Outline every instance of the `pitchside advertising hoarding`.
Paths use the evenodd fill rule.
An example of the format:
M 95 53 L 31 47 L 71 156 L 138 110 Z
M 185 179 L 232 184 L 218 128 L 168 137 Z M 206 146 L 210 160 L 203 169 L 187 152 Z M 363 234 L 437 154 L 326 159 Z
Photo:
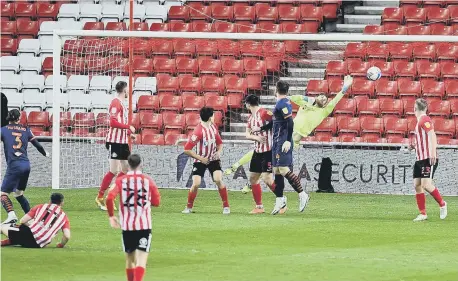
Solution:
M 412 173 L 412 167 L 415 160 L 415 154 L 396 149 L 355 146 L 346 147 L 332 146 L 313 146 L 296 149 L 294 155 L 294 172 L 298 174 L 307 190 L 316 191 L 322 157 L 329 157 L 332 162 L 332 184 L 336 192 L 349 193 L 392 194 L 413 194 Z M 104 174 L 108 169 L 108 153 L 103 145 L 78 142 L 61 143 L 61 161 L 60 184 L 61 188 L 91 187 L 98 187 Z M 186 188 L 190 186 L 193 160 L 184 154 L 182 146 L 151 146 L 135 145 L 133 151 L 141 155 L 144 161 L 143 171 L 151 176 L 161 188 Z M 458 149 L 439 149 L 439 166 L 435 176 L 435 183 L 444 195 L 458 195 Z M 32 169 L 28 185 L 38 187 L 51 186 L 52 175 L 50 158 L 45 158 L 31 147 L 29 153 Z M 227 169 L 253 147 L 247 144 L 226 144 L 221 159 L 223 168 Z M 229 176 L 224 176 L 225 183 L 230 190 L 240 190 L 247 182 L 249 175 L 248 163 Z M 207 172 L 201 187 L 207 189 L 216 188 Z M 44 143 L 45 149 L 51 152 L 51 144 Z

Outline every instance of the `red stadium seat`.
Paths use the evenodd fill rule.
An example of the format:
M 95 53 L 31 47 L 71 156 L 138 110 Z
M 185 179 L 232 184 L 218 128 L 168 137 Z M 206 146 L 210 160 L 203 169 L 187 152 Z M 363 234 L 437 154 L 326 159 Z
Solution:
M 1 41 L 1 45 L 0 47 L 2 56 L 3 55 L 14 55 L 17 53 L 18 45 L 17 39 L 7 38 L 6 38 L 2 36 Z
M 337 131 L 337 123 L 336 118 L 332 117 L 326 117 L 315 130 L 316 133 L 323 132 L 325 132 L 335 135 Z
M 447 136 L 451 138 L 455 136 L 456 130 L 456 124 L 455 120 L 451 119 L 434 118 L 433 120 L 435 133 L 439 136 Z
M 233 109 L 242 109 L 244 106 L 244 96 L 240 94 L 232 93 L 231 93 L 227 95 L 228 107 L 228 108 Z
M 346 115 L 355 116 L 356 114 L 356 100 L 354 99 L 349 99 L 343 98 L 336 106 L 334 110 L 335 114 L 338 115 Z
M 159 74 L 156 76 L 157 80 L 157 90 L 159 93 L 162 92 L 177 92 L 179 88 L 179 81 L 177 77 L 170 76 L 170 75 Z
M 353 82 L 353 83 L 351 87 L 351 92 L 350 90 L 351 95 L 353 95 L 357 96 L 362 95 L 366 96 L 373 97 L 375 92 L 375 83 L 374 81 L 358 79 Z
M 278 7 L 278 9 L 279 17 L 280 21 L 296 21 L 296 22 L 300 20 L 301 16 L 300 8 L 299 7 L 287 6 L 280 6 L 282 7 Z
M 366 52 L 368 60 L 369 61 L 381 61 L 386 62 L 388 61 L 389 53 L 389 49 L 387 44 L 383 44 L 378 42 L 370 42 L 366 44 Z M 384 73 L 383 70 L 382 73 Z
M 399 117 L 395 116 L 386 116 L 384 117 L 383 118 L 384 130 L 387 135 L 400 135 L 403 137 L 407 135 L 408 129 L 408 123 L 407 119 L 400 119 Z
M 403 108 L 404 114 L 405 115 L 408 117 L 410 115 L 414 115 L 415 98 L 409 97 L 405 97 L 407 98 L 402 99 L 403 104 Z
M 440 64 L 438 63 L 434 63 L 426 61 L 417 61 L 416 64 L 418 76 L 421 80 L 422 78 L 431 79 L 439 79 L 441 72 Z
M 146 110 L 153 111 L 158 111 L 160 107 L 159 104 L 159 99 L 157 96 L 147 95 L 143 95 L 139 97 L 137 104 L 137 109 L 140 111 Z
M 60 126 L 64 128 L 70 127 L 72 122 L 72 115 L 70 111 L 65 111 L 67 112 L 60 112 Z M 50 125 L 52 125 L 53 121 L 53 117 L 51 114 L 50 119 Z M 22 112 L 21 114 L 21 118 L 20 123 L 23 124 L 22 121 Z M 24 111 L 24 115 L 26 118 L 26 115 Z
M 447 99 L 454 99 L 458 98 L 458 80 L 446 80 L 445 83 L 445 88 Z
M 133 41 L 132 46 L 133 44 L 133 52 L 136 57 L 151 57 L 151 41 L 140 38 L 137 38 L 132 40 Z
M 256 17 L 255 7 L 246 5 L 248 6 L 235 6 L 234 9 L 234 17 L 236 21 L 249 21 L 254 22 Z
M 237 32 L 237 28 L 235 24 L 226 22 L 225 22 L 218 21 L 213 23 L 212 28 L 214 32 L 227 33 L 233 33 Z
M 366 77 L 367 75 L 367 70 L 371 67 L 370 62 L 356 61 L 352 61 L 354 62 L 349 62 L 347 65 L 348 70 L 348 74 L 354 77 Z
M 366 25 L 363 31 L 363 34 L 382 35 L 384 35 L 384 26 L 382 25 Z
M 9 20 L 15 16 L 15 11 L 14 3 L 12 3 L 2 2 L 4 1 L 0 2 L 0 12 L 2 19 L 4 19 Z
M 454 100 L 450 100 L 451 110 L 451 114 L 453 119 L 458 120 L 458 100 L 456 99 L 452 99 Z M 457 129 L 458 131 L 458 128 Z
M 383 115 L 392 115 L 401 116 L 403 113 L 403 103 L 401 100 L 397 99 L 386 99 L 386 98 L 380 100 L 380 113 Z
M 445 100 L 432 100 L 428 101 L 428 111 L 429 115 L 434 116 L 440 116 L 446 118 L 450 117 L 451 112 L 451 108 L 450 101 Z
M 177 57 L 176 60 L 176 67 L 177 73 L 187 73 L 196 75 L 198 72 L 198 63 L 196 59 L 194 59 L 187 57 Z
M 317 96 L 322 94 L 327 95 L 329 91 L 328 85 L 328 81 L 326 80 L 310 80 L 307 85 L 307 95 L 310 96 Z
M 170 111 L 181 112 L 183 109 L 183 101 L 181 96 L 166 95 L 160 98 L 160 110 L 163 111 Z
M 255 5 L 256 13 L 256 17 L 258 21 L 266 21 L 277 22 L 278 20 L 279 15 L 278 14 L 278 9 L 275 7 L 263 6 L 257 5 L 256 7 Z
M 161 114 L 145 111 L 141 111 L 139 115 L 141 127 L 144 128 L 158 129 L 159 130 L 162 128 L 163 124 L 163 119 Z
M 212 12 L 212 17 L 215 19 L 225 21 L 233 21 L 234 17 L 234 13 L 233 8 L 232 6 L 211 6 Z
M 342 77 L 346 75 L 347 73 L 347 66 L 346 62 L 342 61 L 329 61 L 326 67 L 326 76 L 325 74 L 326 79 L 329 79 L 329 77 Z
M 440 64 L 441 68 L 441 77 L 443 80 L 452 79 L 458 79 L 458 66 L 456 63 L 452 62 L 443 62 Z
M 393 43 L 388 43 L 390 52 L 390 56 L 393 61 L 400 60 L 407 60 L 405 61 L 411 60 L 413 52 L 413 45 L 408 43 L 403 43 L 391 42 Z
M 366 44 L 364 43 L 348 43 L 345 50 L 344 55 L 344 59 L 353 58 L 360 58 L 361 60 L 365 59 L 367 55 Z
M 367 143 L 384 143 L 385 141 L 386 140 L 382 138 L 378 135 L 370 134 L 364 134 L 366 135 L 362 135 L 360 139 L 360 142 Z
M 413 56 L 415 60 L 428 60 L 432 61 L 435 60 L 436 56 L 436 49 L 434 44 L 418 43 L 416 43 L 414 48 L 413 49 Z
M 183 134 L 166 134 L 165 137 L 165 145 L 176 145 L 178 141 L 185 140 L 187 139 L 187 135 Z
M 176 22 L 172 22 L 168 25 L 170 25 L 170 31 L 173 32 L 191 32 L 192 30 L 192 26 L 190 23 Z
M 200 122 L 200 118 L 199 113 L 195 112 L 189 112 L 185 114 L 186 128 L 186 130 L 194 129 Z M 202 96 L 201 98 L 203 98 Z
M 338 126 L 339 134 L 344 133 L 348 135 L 352 135 L 355 137 L 361 132 L 360 118 L 349 118 L 345 117 L 345 118 L 338 119 Z
M 425 81 L 421 81 L 422 91 L 423 98 L 424 97 L 430 97 L 435 98 L 433 97 L 439 98 L 441 99 L 445 97 L 445 87 L 444 82 L 433 81 L 429 80 L 423 80 Z
M 243 74 L 243 61 L 241 60 L 237 60 L 233 58 L 222 58 L 221 61 L 222 66 L 222 70 L 223 74 L 231 74 L 240 75 L 242 72 Z
M 39 128 L 46 128 L 50 126 L 51 125 L 49 121 L 49 112 L 42 112 L 32 111 L 34 112 L 30 112 L 27 119 L 27 125 L 33 129 L 36 127 Z
M 395 60 L 394 65 L 395 76 L 401 78 L 408 78 L 413 80 L 417 75 L 417 71 L 416 66 L 414 63 L 403 61 L 396 61 Z
M 398 90 L 399 94 L 401 97 L 406 96 L 415 97 L 419 97 L 419 96 L 421 92 L 421 83 L 418 81 L 412 81 L 404 80 L 399 82 L 398 83 Z
M 239 78 L 238 76 L 232 75 L 226 75 L 224 77 L 226 93 L 235 93 L 245 95 L 247 92 L 248 86 L 246 78 Z
M 408 26 L 410 25 L 414 25 L 423 24 L 426 22 L 426 9 L 421 8 L 409 7 L 404 7 L 404 15 L 405 21 Z
M 162 39 L 155 39 L 150 43 L 151 45 L 151 49 L 152 53 L 156 56 L 162 55 L 167 56 L 171 56 L 174 50 L 173 42 L 172 40 Z
M 185 115 L 181 114 L 177 114 L 172 112 L 166 112 L 162 114 L 164 123 L 164 128 L 167 129 L 176 129 L 183 130 L 185 127 Z
M 110 127 L 110 114 L 108 113 L 98 113 L 95 120 L 95 124 L 96 128 L 106 128 Z M 131 125 L 138 129 L 138 124 L 135 125 L 133 124 Z
M 404 16 L 403 9 L 399 8 L 395 8 L 387 7 L 389 8 L 385 8 L 382 14 L 382 24 L 389 22 L 393 22 L 401 24 L 403 21 Z
M 43 19 L 45 19 L 56 20 L 59 10 L 60 5 L 52 4 L 48 2 L 44 2 L 42 3 L 37 3 L 37 14 L 38 18 Z
M 192 31 L 195 32 L 212 32 L 212 23 L 202 22 L 192 22 Z
M 180 76 L 179 77 L 179 83 L 180 91 L 183 92 L 189 92 L 200 93 L 202 88 L 201 85 L 201 78 L 199 77 L 194 77 L 187 75 L 182 75 Z
M 257 33 L 261 30 L 259 30 L 257 24 L 243 24 L 241 25 L 237 25 L 237 32 L 240 33 Z
M 393 62 L 379 61 L 373 61 L 372 64 L 372 66 L 376 66 L 377 67 L 381 70 L 382 76 L 382 78 L 386 78 L 390 80 L 394 77 L 395 72 L 394 71 L 394 66 Z M 386 79 L 382 79 L 380 80 L 384 80 Z
M 85 69 L 85 63 L 84 59 L 75 55 L 66 55 L 62 57 L 61 58 L 61 64 L 62 70 L 68 74 L 81 74 Z
M 94 113 L 88 113 L 84 112 L 84 113 L 79 112 L 74 114 L 72 125 L 74 127 L 85 127 L 90 128 L 95 127 L 95 118 Z
M 437 45 L 436 43 L 437 57 L 438 61 L 448 61 L 453 62 L 457 60 L 458 58 L 458 46 L 455 45 L 450 43 L 438 43 Z
M 215 96 L 209 95 L 211 96 L 205 95 L 205 104 L 207 107 L 211 107 L 216 111 L 221 111 L 225 114 L 227 110 L 228 104 L 227 97 L 225 96 Z
M 90 137 L 92 136 L 88 128 L 73 128 L 71 134 L 72 137 L 80 137 L 84 138 L 86 137 Z
M 188 21 L 190 17 L 190 11 L 189 7 L 185 6 L 171 6 L 168 13 L 168 20 L 179 20 Z
M 128 30 L 126 23 L 116 22 L 107 22 L 106 25 L 105 30 L 120 31 L 124 31 Z M 156 30 L 150 30 L 153 31 L 158 31 Z
M 458 21 L 458 5 L 452 5 L 447 7 L 449 11 L 451 20 L 450 20 L 452 25 L 455 26 Z
M 364 116 L 360 118 L 361 126 L 361 135 L 372 134 L 372 135 L 376 134 L 380 136 L 382 136 L 381 135 L 383 131 L 383 120 L 382 118 L 378 118 L 371 116 Z
M 322 23 L 323 19 L 323 11 L 322 7 L 308 6 L 301 6 L 301 20 L 304 21 L 310 21 L 315 22 L 319 25 Z
M 392 26 L 387 24 L 384 26 L 385 34 L 386 35 L 408 35 L 408 28 L 404 26 L 402 26 L 390 27 Z
M 240 54 L 240 45 L 238 41 L 228 40 L 219 40 L 217 41 L 218 45 L 218 52 L 220 56 L 229 56 L 238 57 Z
M 452 1 L 444 0 L 425 0 L 421 2 L 423 2 L 423 6 L 429 8 L 427 9 L 434 7 L 438 7 L 443 6 L 447 4 L 448 6 L 449 2 L 453 2 L 453 0 Z
M 199 64 L 198 62 L 199 72 L 200 74 L 204 74 L 219 75 L 222 73 L 222 65 L 220 60 L 210 58 L 202 57 L 203 58 L 199 58 Z
M 194 20 L 192 21 L 201 20 L 211 20 L 212 14 L 211 9 L 212 11 L 212 7 L 208 6 L 206 6 L 200 5 L 202 6 L 194 7 L 190 7 L 190 19 Z M 187 4 L 189 7 L 192 2 L 188 3 Z
M 134 75 L 151 76 L 153 72 L 153 61 L 152 59 L 138 58 L 134 58 L 133 63 L 133 64 Z
M 86 30 L 104 30 L 104 23 L 102 22 L 86 22 L 84 25 L 83 29 Z
M 162 73 L 175 74 L 176 72 L 176 60 L 163 57 L 154 57 L 153 62 L 154 72 L 158 73 Z
M 218 46 L 217 41 L 212 40 L 198 39 L 196 40 L 194 40 L 194 41 L 196 48 L 196 52 L 198 56 L 209 56 L 216 57 L 218 53 Z
M 428 7 L 427 10 L 427 19 L 430 24 L 430 25 L 437 26 L 444 26 L 448 25 L 450 18 L 450 14 L 448 9 L 447 8 L 433 7 Z
M 410 116 L 406 116 L 406 119 L 408 123 L 408 136 L 413 136 L 415 133 L 415 129 L 417 124 L 417 120 L 416 116 L 408 115 Z
M 453 27 L 451 26 L 447 26 L 435 25 L 431 27 L 431 35 L 442 35 L 446 36 L 453 35 Z
M 17 22 L 17 35 L 22 37 L 23 38 L 33 38 L 37 37 L 39 29 L 39 22 L 37 21 L 21 20 Z
M 148 134 L 146 135 L 142 135 L 142 138 L 141 143 L 144 145 L 165 145 L 165 140 L 163 135 L 161 134 Z
M 23 17 L 27 17 L 31 19 L 32 19 L 36 18 L 37 14 L 36 4 L 34 3 L 20 2 L 16 2 L 15 5 L 15 14 L 16 18 Z
M 205 102 L 203 97 L 201 96 L 184 96 L 183 99 L 183 107 L 184 111 L 197 111 L 204 107 Z
M 132 113 L 132 116 L 131 125 L 135 127 L 136 128 L 140 128 L 140 114 L 138 113 Z
M 175 43 L 173 44 L 174 48 L 175 55 L 194 56 L 196 53 L 196 46 L 194 41 L 186 39 L 179 39 L 173 42 Z
M 357 104 L 357 108 L 359 115 L 371 115 L 376 116 L 380 115 L 380 109 L 379 100 L 373 99 L 360 99 Z
M 262 47 L 263 55 L 266 57 L 271 57 L 284 58 L 285 54 L 286 54 L 286 50 L 284 42 L 274 41 L 265 41 L 262 43 Z
M 412 26 L 408 28 L 408 35 L 429 35 L 431 34 L 431 30 L 430 26 Z
M 1 34 L 2 38 L 9 37 L 13 38 L 14 37 L 16 36 L 17 32 L 17 22 L 15 21 L 1 21 Z
M 328 83 L 329 95 L 333 96 L 338 94 L 341 90 L 343 86 L 343 80 L 341 79 L 331 78 L 333 79 L 328 79 Z
M 261 22 L 257 24 L 258 32 L 265 33 L 281 33 L 281 26 L 280 24 L 276 24 L 272 22 Z
M 267 72 L 266 66 L 264 61 L 255 59 L 256 58 L 244 58 L 243 61 L 244 68 L 245 74 L 250 75 L 259 75 L 264 76 L 268 73 Z
M 375 88 L 376 96 L 379 97 L 390 97 L 394 98 L 398 96 L 398 83 L 399 82 L 395 81 L 382 80 L 384 79 L 377 81 Z
M 299 24 L 291 22 L 285 22 L 280 24 L 282 32 L 283 33 L 316 33 L 316 27 L 315 30 L 312 32 L 310 32 L 310 30 L 307 31 L 305 23 Z
M 203 77 L 202 78 L 202 91 L 205 92 L 218 92 L 216 93 L 222 94 L 224 91 L 224 81 L 219 77 L 209 76 L 205 76 Z
M 134 22 L 132 26 L 133 31 L 147 31 L 149 30 L 148 25 L 146 22 Z

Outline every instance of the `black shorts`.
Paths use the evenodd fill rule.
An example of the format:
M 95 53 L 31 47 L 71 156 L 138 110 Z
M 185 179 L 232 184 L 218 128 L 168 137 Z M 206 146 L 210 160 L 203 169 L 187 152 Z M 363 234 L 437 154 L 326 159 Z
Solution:
M 271 150 L 266 152 L 262 152 L 260 153 L 254 152 L 250 164 L 249 171 L 253 173 L 271 173 L 272 171 L 272 154 Z
M 429 159 L 425 159 L 425 160 L 416 161 L 414 165 L 413 172 L 413 177 L 414 179 L 419 178 L 429 178 L 433 179 L 438 166 L 438 160 L 436 160 L 436 164 L 432 167 L 430 164 L 430 160 Z
M 192 175 L 197 175 L 201 177 L 204 177 L 206 169 L 207 170 L 208 169 L 213 179 L 213 173 L 216 171 L 222 171 L 221 162 L 220 160 L 213 160 L 215 161 L 210 161 L 208 165 L 206 165 L 200 162 L 196 162 L 193 164 L 193 168 Z
M 129 231 L 124 231 L 122 232 L 122 236 L 124 252 L 128 253 L 132 253 L 136 250 L 144 251 L 145 252 L 149 252 L 150 250 L 151 243 L 152 237 L 151 229 L 147 230 Z
M 110 155 L 110 159 L 121 160 L 127 160 L 131 153 L 130 150 L 129 145 L 127 144 L 111 143 L 107 142 L 106 145 L 106 146 L 109 151 Z
M 9 229 L 8 234 L 8 238 L 11 242 L 12 245 L 19 245 L 26 248 L 39 248 L 41 247 L 37 244 L 35 239 L 29 227 L 25 225 L 20 225 Z

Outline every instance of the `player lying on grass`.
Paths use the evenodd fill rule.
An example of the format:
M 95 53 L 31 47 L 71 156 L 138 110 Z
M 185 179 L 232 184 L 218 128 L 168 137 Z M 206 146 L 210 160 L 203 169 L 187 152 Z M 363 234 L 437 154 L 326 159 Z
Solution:
M 222 140 L 217 128 L 214 124 L 214 108 L 204 107 L 200 111 L 200 116 L 201 122 L 194 130 L 184 147 L 184 153 L 194 159 L 192 174 L 192 185 L 188 194 L 188 200 L 186 208 L 181 212 L 185 214 L 189 214 L 193 212 L 193 206 L 199 187 L 207 169 L 208 169 L 215 184 L 217 185 L 223 205 L 223 214 L 230 214 L 227 190 L 222 180 L 222 172 L 220 156 L 223 148 Z M 196 151 L 192 151 L 194 147 L 196 147 Z
M 106 210 L 104 199 L 105 192 L 109 187 L 116 174 L 118 178 L 121 177 L 127 172 L 128 168 L 127 159 L 130 154 L 130 149 L 128 143 L 128 136 L 130 133 L 132 138 L 135 138 L 135 129 L 128 121 L 128 110 L 126 106 L 128 95 L 128 88 L 127 83 L 123 81 L 119 81 L 116 85 L 117 96 L 111 102 L 109 107 L 110 121 L 110 127 L 106 139 L 106 147 L 109 151 L 110 155 L 110 168 L 103 178 L 98 194 L 95 200 L 98 207 L 102 210 Z
M 27 155 L 28 143 L 32 143 L 42 155 L 47 156 L 49 155 L 37 140 L 29 128 L 19 124 L 20 116 L 19 110 L 14 109 L 8 112 L 7 119 L 10 123 L 1 129 L 1 141 L 3 142 L 5 158 L 7 163 L 7 167 L 1 188 L 1 203 L 7 214 L 7 219 L 2 223 L 7 224 L 16 223 L 18 218 L 14 210 L 13 205 L 8 195 L 14 191 L 14 196 L 21 206 L 24 212 L 27 213 L 30 211 L 30 206 L 28 201 L 24 195 L 24 192 L 27 187 L 28 180 L 30 172 L 30 162 Z
M 437 144 L 437 140 L 432 121 L 430 117 L 426 115 L 427 109 L 427 102 L 423 99 L 416 99 L 414 110 L 417 120 L 417 124 L 415 128 L 415 142 L 409 149 L 416 149 L 416 156 L 417 160 L 414 165 L 413 172 L 414 184 L 416 192 L 416 199 L 418 208 L 420 213 L 414 220 L 414 222 L 427 220 L 425 189 L 436 201 L 440 207 L 440 219 L 445 219 L 447 216 L 447 203 L 443 200 L 439 191 L 433 184 L 433 178 L 438 166 Z
M 126 254 L 126 273 L 128 281 L 143 281 L 146 266 L 152 238 L 151 229 L 152 231 L 151 206 L 158 207 L 160 204 L 160 195 L 157 187 L 153 180 L 147 175 L 141 172 L 141 157 L 137 154 L 133 154 L 128 157 L 129 170 L 126 175 L 116 179 L 115 183 L 110 190 L 106 200 L 110 224 L 114 228 L 122 228 L 122 235 L 123 247 Z M 119 219 L 114 216 L 114 199 L 120 194 L 119 209 Z
M 67 244 L 71 237 L 70 230 L 70 224 L 67 216 L 62 208 L 64 197 L 61 193 L 53 193 L 50 198 L 50 203 L 38 205 L 32 208 L 20 221 L 20 225 L 7 225 L 5 224 L 1 226 L 1 233 L 9 238 L 1 241 L 1 246 L 18 245 L 27 248 L 43 248 L 49 244 L 61 229 L 63 233 L 62 241 L 56 245 L 58 248 L 62 248 Z
M 323 120 L 331 114 L 337 104 L 344 96 L 347 91 L 351 86 L 353 82 L 353 78 L 347 75 L 344 79 L 344 84 L 341 91 L 337 94 L 335 98 L 328 102 L 326 95 L 320 95 L 315 98 L 299 95 L 294 95 L 290 97 L 291 102 L 297 104 L 300 108 L 294 120 L 294 126 L 293 137 L 294 145 L 297 147 L 302 138 L 310 135 L 313 130 L 320 125 Z M 251 151 L 246 154 L 230 168 L 225 171 L 225 174 L 229 175 L 237 170 L 240 166 L 244 165 L 250 161 L 253 155 L 253 151 Z M 252 132 L 259 131 L 270 130 L 272 126 L 268 124 L 259 128 L 252 128 Z M 244 188 L 243 192 L 246 193 L 250 189 Z

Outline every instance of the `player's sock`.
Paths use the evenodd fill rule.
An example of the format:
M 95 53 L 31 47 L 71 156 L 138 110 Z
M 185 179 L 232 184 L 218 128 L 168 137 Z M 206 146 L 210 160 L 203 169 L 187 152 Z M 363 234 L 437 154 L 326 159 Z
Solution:
M 3 207 L 8 214 L 9 217 L 10 215 L 10 213 L 15 211 L 14 210 L 13 205 L 8 195 L 1 195 L 1 203 Z
M 225 187 L 223 187 L 218 189 L 221 199 L 223 203 L 223 207 L 229 207 L 228 197 L 227 188 Z
M 138 266 L 135 268 L 134 281 L 143 281 L 144 273 L 145 275 L 145 268 L 143 267 Z
M 30 210 L 30 205 L 28 201 L 25 197 L 26 196 L 23 195 L 16 197 L 16 199 L 20 204 L 24 212 L 24 213 L 28 213 Z
M 116 177 L 116 180 L 121 177 L 125 175 L 125 173 L 121 171 L 121 173 L 120 171 Z
M 103 198 L 106 190 L 108 189 L 115 175 L 111 172 L 107 172 L 104 177 L 101 184 L 98 195 L 98 198 Z
M 5 239 L 1 241 L 1 246 L 4 247 L 2 246 L 7 246 L 11 245 L 11 241 L 9 239 Z
M 424 193 L 418 193 L 420 194 L 416 194 L 416 199 L 418 208 L 421 214 L 426 215 L 426 198 Z
M 188 199 L 187 208 L 188 208 L 192 209 L 193 207 L 194 201 L 197 195 L 197 191 L 193 192 L 190 190 L 188 194 Z
M 260 184 L 253 184 L 252 186 L 251 184 L 253 196 L 255 202 L 257 206 L 261 206 L 262 204 L 262 189 Z
M 431 192 L 430 193 L 439 205 L 441 207 L 445 206 L 445 201 L 443 200 L 441 195 L 438 189 L 439 188 L 436 188 Z
M 283 197 L 284 185 L 284 178 L 280 173 L 279 175 L 275 175 L 275 188 L 274 192 L 277 198 L 278 197 Z
M 128 281 L 134 281 L 134 278 L 135 268 L 126 268 L 126 272 L 127 278 Z
M 299 193 L 303 192 L 303 188 L 302 188 L 300 180 L 298 176 L 296 175 L 291 171 L 289 171 L 285 176 L 285 177 L 296 192 Z

